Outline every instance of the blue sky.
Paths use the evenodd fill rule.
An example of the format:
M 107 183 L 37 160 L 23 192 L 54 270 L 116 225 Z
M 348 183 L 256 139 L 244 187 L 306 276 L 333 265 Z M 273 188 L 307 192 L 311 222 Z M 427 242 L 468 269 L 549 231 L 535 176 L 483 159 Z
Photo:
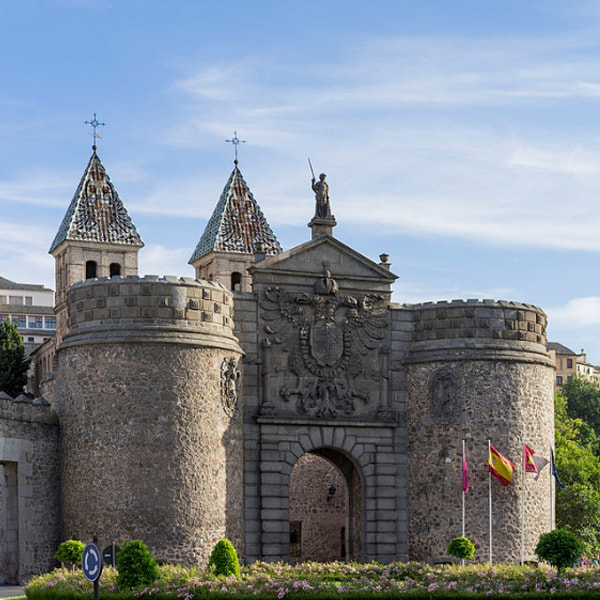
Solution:
M 600 364 L 600 295 L 597 266 L 600 248 L 600 2 L 542 0 L 489 2 L 433 0 L 312 1 L 102 0 L 0 0 L 0 275 L 12 280 L 54 286 L 53 258 L 46 254 L 91 153 L 91 129 L 83 123 L 96 113 L 101 122 L 100 156 L 147 245 L 140 253 L 140 273 L 194 275 L 187 263 L 232 169 L 233 147 L 224 141 L 238 131 L 240 169 L 285 249 L 309 239 L 308 222 L 315 210 L 307 159 L 328 176 L 337 237 L 374 260 L 385 251 L 398 277 L 393 298 L 401 303 L 460 298 L 512 299 L 541 306 L 550 317 L 549 339 L 588 352 L 589 361 Z

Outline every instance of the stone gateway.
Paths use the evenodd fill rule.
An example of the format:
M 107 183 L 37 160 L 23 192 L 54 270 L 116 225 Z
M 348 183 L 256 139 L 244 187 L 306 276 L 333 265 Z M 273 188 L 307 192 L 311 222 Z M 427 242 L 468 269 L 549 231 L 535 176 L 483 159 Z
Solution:
M 88 541 L 96 534 L 103 545 L 142 538 L 160 560 L 205 565 L 217 539 L 229 537 L 245 562 L 290 560 L 443 561 L 449 540 L 461 534 L 462 443 L 464 439 L 469 465 L 466 534 L 476 545 L 476 560 L 487 560 L 488 544 L 487 439 L 515 463 L 513 482 L 505 488 L 494 482 L 494 562 L 519 562 L 521 553 L 521 492 L 526 498 L 525 559 L 533 560 L 536 540 L 551 524 L 547 485 L 525 481 L 520 464 L 523 442 L 543 453 L 553 439 L 553 367 L 546 349 L 546 315 L 539 308 L 518 302 L 463 300 L 412 305 L 392 302 L 393 274 L 386 254 L 376 263 L 335 238 L 327 188 L 327 214 L 315 210 L 309 241 L 284 252 L 236 165 L 190 260 L 195 278 L 138 276 L 137 254 L 144 244 L 95 150 L 50 249 L 56 260 L 57 340 L 38 349 L 35 360 L 54 366 L 38 383 L 38 406 L 20 410 L 18 400 L 3 397 L 0 446 L 5 507 L 0 555 L 3 574 L 21 581 L 52 566 L 52 555 L 60 541 L 72 538 Z

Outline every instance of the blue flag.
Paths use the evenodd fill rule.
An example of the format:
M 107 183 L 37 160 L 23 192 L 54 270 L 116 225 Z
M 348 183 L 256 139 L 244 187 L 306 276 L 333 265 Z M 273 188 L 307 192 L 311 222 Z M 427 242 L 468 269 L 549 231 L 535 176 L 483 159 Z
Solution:
M 560 480 L 557 473 L 553 449 L 551 447 L 550 451 L 551 455 L 551 473 L 555 478 L 557 483 L 561 488 L 565 488 L 565 486 Z

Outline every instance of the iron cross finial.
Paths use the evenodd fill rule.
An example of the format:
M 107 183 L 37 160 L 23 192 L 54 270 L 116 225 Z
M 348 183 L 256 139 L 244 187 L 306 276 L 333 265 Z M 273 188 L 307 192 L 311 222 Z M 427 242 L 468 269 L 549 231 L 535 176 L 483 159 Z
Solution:
M 101 138 L 101 137 L 97 132 L 97 128 L 100 126 L 105 126 L 106 124 L 97 120 L 96 112 L 95 114 L 94 112 L 92 121 L 86 121 L 83 123 L 90 125 L 93 129 L 93 150 L 96 150 L 96 139 Z
M 246 143 L 246 140 L 240 140 L 237 135 L 237 131 L 234 130 L 234 135 L 232 139 L 225 140 L 225 141 L 233 144 L 235 148 L 235 160 L 234 162 L 237 166 L 238 162 L 238 145 L 241 143 Z

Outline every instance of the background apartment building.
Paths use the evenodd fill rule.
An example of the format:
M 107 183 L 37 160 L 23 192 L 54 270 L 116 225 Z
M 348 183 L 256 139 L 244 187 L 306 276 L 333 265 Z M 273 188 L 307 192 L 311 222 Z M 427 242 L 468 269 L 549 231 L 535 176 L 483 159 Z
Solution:
M 588 363 L 586 354 L 583 348 L 579 354 L 559 343 L 552 342 L 548 342 L 547 348 L 556 366 L 555 389 L 560 389 L 572 375 L 580 375 L 595 380 L 600 386 L 600 367 Z
M 42 285 L 17 283 L 0 277 L 0 323 L 9 320 L 16 324 L 26 346 L 27 354 L 45 341 L 55 336 L 56 328 L 56 319 L 53 307 L 54 303 L 54 292 Z

